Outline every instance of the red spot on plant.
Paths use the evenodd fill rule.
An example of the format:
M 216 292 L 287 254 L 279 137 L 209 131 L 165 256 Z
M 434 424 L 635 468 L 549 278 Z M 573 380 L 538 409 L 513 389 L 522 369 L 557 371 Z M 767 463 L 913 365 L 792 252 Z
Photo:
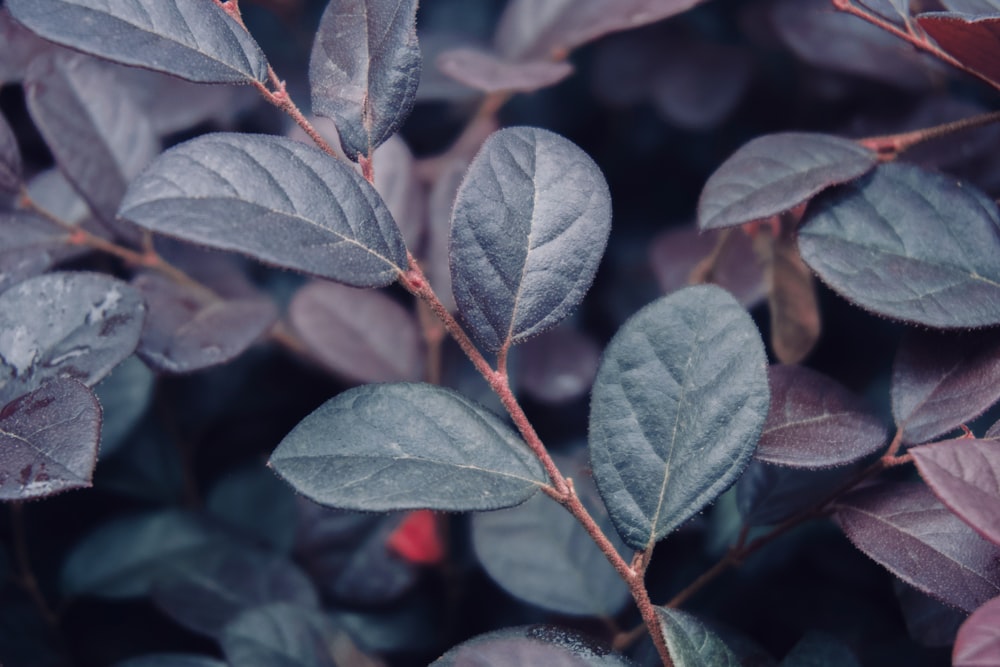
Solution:
M 389 550 L 412 563 L 422 565 L 432 565 L 442 561 L 445 554 L 444 546 L 438 526 L 438 521 L 434 513 L 429 510 L 418 510 L 409 513 L 395 530 L 390 534 L 387 544 Z

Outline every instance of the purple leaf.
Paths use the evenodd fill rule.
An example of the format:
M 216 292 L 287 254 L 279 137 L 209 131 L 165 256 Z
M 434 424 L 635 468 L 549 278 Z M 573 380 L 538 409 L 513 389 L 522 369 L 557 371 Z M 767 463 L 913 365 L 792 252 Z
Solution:
M 289 316 L 292 324 L 313 353 L 331 369 L 359 382 L 383 382 L 422 379 L 424 353 L 421 333 L 413 315 L 394 300 L 381 292 L 357 289 L 333 283 L 317 281 L 305 286 L 297 292 L 289 308 Z
M 494 132 L 474 159 L 459 190 L 453 211 L 450 252 L 452 285 L 459 311 L 477 341 L 493 352 L 517 344 L 556 325 L 580 303 L 593 280 L 610 232 L 611 206 L 609 189 L 598 166 L 580 148 L 558 135 L 538 128 L 513 127 Z
M 813 202 L 799 231 L 799 246 L 804 260 L 830 287 L 855 304 L 882 315 L 939 328 L 967 328 L 1000 323 L 1000 216 L 994 201 L 976 189 L 948 177 L 901 163 L 882 164 L 870 174 Z M 956 223 L 961 225 L 962 234 L 954 234 Z
M 817 372 L 801 366 L 775 365 L 768 370 L 772 396 L 771 406 L 756 453 L 758 459 L 767 463 L 802 468 L 821 468 L 845 465 L 863 458 L 879 450 L 885 443 L 888 435 L 886 425 L 866 405 L 864 401 L 833 380 Z
M 440 54 L 436 61 L 437 68 L 450 77 L 470 87 L 486 93 L 507 92 L 529 93 L 555 84 L 563 80 L 573 72 L 572 65 L 564 61 L 555 62 L 542 60 L 525 62 L 513 62 L 507 61 L 490 52 L 468 48 L 456 48 Z
M 538 401 L 555 404 L 570 401 L 588 393 L 596 375 L 600 357 L 600 348 L 591 338 L 570 327 L 560 327 L 542 334 L 524 344 L 517 359 L 517 380 L 522 389 Z
M 477 636 L 454 647 L 432 663 L 429 667 L 520 667 L 529 665 L 551 667 L 627 667 L 630 662 L 591 639 L 555 626 L 534 625 L 502 629 Z
M 374 150 L 399 128 L 413 107 L 420 76 L 421 60 L 415 25 L 417 0 L 333 0 L 322 15 L 313 46 L 309 70 L 314 113 L 334 119 L 346 155 L 356 162 L 359 155 L 370 159 Z
M 941 333 L 910 331 L 904 336 L 894 362 L 891 388 L 893 415 L 899 428 L 903 430 L 904 442 L 912 444 L 922 443 L 954 430 L 960 425 L 977 417 L 1000 399 L 1000 340 L 993 329 L 983 332 Z
M 137 353 L 154 369 L 175 373 L 186 373 L 224 363 L 238 356 L 264 334 L 277 318 L 277 312 L 273 303 L 265 298 L 222 299 L 206 291 L 179 284 L 161 274 L 149 272 L 136 277 L 131 284 L 141 293 L 147 305 L 148 311 Z
M 768 301 L 770 315 L 772 348 L 778 360 L 788 364 L 798 363 L 807 357 L 819 339 L 821 328 L 819 308 L 812 273 L 801 259 L 790 221 L 782 221 L 778 238 L 765 233 L 758 234 L 754 240 L 756 247 L 765 267 L 765 280 L 769 288 Z
M 20 152 L 17 141 L 12 129 L 7 122 L 4 116 L 0 113 L 0 192 L 7 192 L 14 193 L 18 191 L 22 182 L 22 166 Z
M 924 483 L 882 483 L 844 496 L 833 505 L 835 518 L 850 540 L 863 552 L 905 582 L 949 604 L 970 612 L 1000 593 L 1000 548 L 983 539 L 944 506 Z
M 280 137 L 248 134 L 222 133 L 201 136 L 164 152 L 130 187 L 119 214 L 146 228 L 209 247 L 241 252 L 261 261 L 362 287 L 383 286 L 394 282 L 407 265 L 406 250 L 400 232 L 377 192 L 352 168 L 317 149 Z
M 763 219 L 788 211 L 808 200 L 826 188 L 855 179 L 872 169 L 878 161 L 874 152 L 850 140 L 830 135 L 805 133 L 781 133 L 759 137 L 742 146 L 715 171 L 706 183 L 698 203 L 698 227 L 703 230 L 732 226 Z
M 701 233 L 693 226 L 666 231 L 655 238 L 650 248 L 650 261 L 662 293 L 669 294 L 691 284 L 694 269 L 715 250 L 718 244 L 723 243 L 710 271 L 705 277 L 706 281 L 718 285 L 733 294 L 742 305 L 751 309 L 766 296 L 763 271 L 748 234 L 733 232 L 722 239 L 718 230 Z
M 138 238 L 137 230 L 116 221 L 116 214 L 128 184 L 159 152 L 159 143 L 146 116 L 117 82 L 114 72 L 97 61 L 75 54 L 60 54 L 35 59 L 29 68 L 25 82 L 27 104 L 32 117 L 53 153 L 61 170 L 86 200 L 97 217 L 131 240 Z
M 45 497 L 65 490 L 90 487 L 100 438 L 101 408 L 91 390 L 74 379 L 55 379 L 5 405 L 0 412 L 0 500 L 18 500 Z
M 134 351 L 139 338 L 145 308 L 138 293 L 125 283 L 101 274 L 65 272 L 47 274 L 28 279 L 0 294 L 0 402 L 6 402 L 38 387 L 47 380 L 58 377 L 72 377 L 91 387 Z
M 1000 85 L 1000 67 L 997 57 L 1000 52 L 1000 17 L 995 15 L 987 16 L 966 15 L 957 13 L 932 12 L 919 15 L 916 19 L 918 24 L 937 44 L 940 48 L 966 67 L 980 74 L 996 87 Z
M 988 667 L 1000 664 L 1000 596 L 988 602 L 974 612 L 965 622 L 959 630 L 952 653 L 953 667 Z
M 1000 546 L 1000 439 L 975 439 L 961 438 L 913 448 L 910 450 L 918 470 L 932 490 L 944 504 L 981 535 Z
M 31 60 L 40 54 L 55 48 L 51 43 L 41 39 L 12 18 L 5 6 L 0 8 L 0 84 L 21 82 Z
M 125 64 L 149 68 L 200 83 L 247 83 L 254 80 L 262 82 L 267 79 L 267 62 L 260 48 L 243 28 L 214 3 L 201 0 L 113 0 L 96 3 L 91 0 L 7 0 L 6 7 L 16 19 L 44 38 L 71 48 Z
M 514 0 L 507 5 L 496 32 L 495 41 L 497 52 L 508 60 L 544 60 L 554 55 L 563 55 L 581 45 L 613 32 L 637 28 L 683 12 L 700 3 L 703 0 L 547 0 L 543 2 L 536 0 Z

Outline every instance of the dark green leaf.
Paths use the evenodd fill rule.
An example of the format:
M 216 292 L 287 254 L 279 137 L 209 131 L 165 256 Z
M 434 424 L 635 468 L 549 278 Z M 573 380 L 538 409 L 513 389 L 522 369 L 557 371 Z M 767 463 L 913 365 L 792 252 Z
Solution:
M 458 192 L 453 212 L 450 253 L 453 292 L 460 312 L 475 338 L 492 352 L 516 344 L 555 325 L 580 303 L 595 275 L 607 241 L 611 220 L 610 194 L 599 168 L 583 151 L 561 136 L 537 128 L 513 127 L 493 133 L 473 161 Z
M 432 663 L 430 667 L 522 667 L 527 666 L 564 667 L 627 667 L 630 663 L 623 657 L 610 651 L 587 637 L 550 626 L 537 625 L 502 629 L 475 637 L 453 648 Z
M 524 443 L 500 418 L 453 391 L 424 384 L 380 384 L 353 388 L 330 400 L 297 425 L 274 451 L 269 464 L 301 493 L 322 504 L 347 509 L 375 511 L 423 508 L 459 511 L 499 509 L 521 503 L 548 481 L 542 467 Z
M 861 667 L 861 664 L 848 647 L 834 637 L 818 632 L 810 632 L 798 642 L 781 663 L 780 667 Z
M 147 366 L 133 355 L 117 366 L 109 376 L 94 388 L 103 409 L 100 454 L 102 461 L 120 447 L 146 411 L 151 401 L 154 382 L 154 376 Z
M 294 543 L 297 524 L 297 511 L 295 495 L 290 488 L 259 462 L 256 466 L 233 470 L 213 486 L 206 500 L 206 509 L 211 513 L 246 535 L 269 545 L 280 552 L 289 553 Z
M 883 315 L 940 328 L 976 327 L 1000 322 L 1000 218 L 994 201 L 974 188 L 946 176 L 901 163 L 882 164 L 869 176 L 841 188 L 813 204 L 799 233 L 799 245 L 803 258 L 821 279 L 846 298 L 864 308 Z
M 247 32 L 211 1 L 198 0 L 7 0 L 6 7 L 16 19 L 44 38 L 71 48 L 126 64 L 149 68 L 201 83 L 244 83 L 254 80 L 264 82 L 267 77 L 267 63 L 263 53 Z
M 406 249 L 398 229 L 377 192 L 350 167 L 318 150 L 282 137 L 228 133 L 205 135 L 165 151 L 130 187 L 119 214 L 148 229 L 202 245 L 240 252 L 262 261 L 360 287 L 384 286 L 393 282 L 407 265 Z
M 709 504 L 736 480 L 751 458 L 769 408 L 766 358 L 760 336 L 747 312 L 726 292 L 714 286 L 689 287 L 652 303 L 627 321 L 608 345 L 593 389 L 590 422 L 590 440 L 594 477 L 618 531 L 632 548 L 646 549 Z
M 420 76 L 421 60 L 415 24 L 417 0 L 331 0 L 323 14 L 313 46 L 309 72 L 314 112 L 335 120 L 343 150 L 355 162 L 359 155 L 370 159 L 374 150 L 399 128 L 413 107 Z
M 693 616 L 685 612 L 659 606 L 656 610 L 671 657 L 676 667 L 740 667 L 740 662 L 728 647 L 720 639 Z

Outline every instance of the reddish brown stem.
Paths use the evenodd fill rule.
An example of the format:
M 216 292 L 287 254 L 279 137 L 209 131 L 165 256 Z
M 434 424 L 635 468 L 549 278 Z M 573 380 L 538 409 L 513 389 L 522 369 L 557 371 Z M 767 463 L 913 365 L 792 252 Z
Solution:
M 268 78 L 274 90 L 269 89 L 265 84 L 256 81 L 252 82 L 262 96 L 269 102 L 290 116 L 295 123 L 305 132 L 316 145 L 329 155 L 337 159 L 342 159 L 340 155 L 321 135 L 304 115 L 288 94 L 285 82 L 279 79 L 272 67 L 268 65 Z
M 942 137 L 960 131 L 988 125 L 1000 121 L 1000 111 L 983 114 L 931 127 L 904 133 L 871 137 L 859 139 L 858 143 L 878 153 L 883 161 L 894 159 L 899 153 L 920 143 Z

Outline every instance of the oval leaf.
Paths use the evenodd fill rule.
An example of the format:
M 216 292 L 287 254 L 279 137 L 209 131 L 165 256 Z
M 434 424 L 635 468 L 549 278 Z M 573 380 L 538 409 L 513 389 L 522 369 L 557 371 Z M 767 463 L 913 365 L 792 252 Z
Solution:
M 977 417 L 1000 399 L 1000 343 L 994 330 L 981 332 L 956 332 L 940 333 L 911 331 L 906 333 L 895 358 L 891 385 L 892 407 L 897 426 L 903 430 L 904 442 L 915 444 L 925 442 L 956 429 L 959 425 Z
M 492 53 L 470 48 L 457 48 L 441 53 L 436 60 L 437 68 L 451 78 L 472 88 L 488 93 L 505 92 L 515 92 L 528 93 L 553 85 L 564 79 L 572 73 L 574 67 L 566 62 L 555 62 L 543 60 L 528 62 L 511 62 L 503 60 Z
M 588 638 L 556 627 L 540 625 L 504 629 L 480 635 L 454 647 L 431 664 L 432 667 L 520 667 L 531 665 L 550 667 L 626 667 L 631 663 Z
M 331 0 L 322 16 L 313 46 L 309 69 L 313 112 L 335 120 L 342 146 L 347 156 L 356 161 L 359 155 L 370 159 L 374 150 L 398 129 L 413 108 L 420 76 L 421 60 L 415 24 L 417 0 Z
M 803 468 L 821 468 L 846 465 L 874 453 L 886 442 L 888 431 L 884 422 L 868 408 L 864 401 L 830 378 L 804 367 L 777 365 L 769 368 L 769 378 L 772 394 L 771 405 L 757 449 L 756 458 L 767 463 Z
M 0 500 L 17 500 L 42 497 L 70 489 L 90 487 L 100 439 L 101 408 L 92 392 L 77 380 L 57 379 L 46 383 L 40 388 L 9 403 L 0 410 Z
M 263 667 L 338 667 L 334 657 L 336 638 L 350 642 L 342 631 L 338 631 L 331 620 L 316 610 L 285 603 L 276 603 L 248 609 L 224 628 L 220 640 L 225 658 L 233 665 L 253 665 Z
M 907 583 L 945 602 L 970 612 L 1000 593 L 1000 548 L 983 539 L 944 506 L 923 483 L 889 483 L 866 488 L 843 497 L 833 505 L 835 518 L 849 538 L 859 549 Z
M 618 531 L 629 545 L 639 550 L 649 547 L 706 506 L 734 482 L 750 461 L 768 411 L 769 397 L 764 348 L 752 319 L 731 295 L 712 285 L 687 288 L 645 307 L 625 323 L 608 345 L 593 388 L 590 419 L 590 444 L 594 477 Z
M 858 178 L 877 165 L 877 154 L 853 141 L 830 135 L 810 133 L 779 133 L 757 138 L 744 145 L 716 170 L 705 184 L 698 203 L 698 226 L 703 230 L 732 226 L 770 217 L 792 209 L 828 187 Z
M 243 253 L 269 264 L 306 272 L 362 288 L 391 284 L 407 266 L 406 249 L 398 229 L 377 192 L 351 168 L 320 151 L 284 137 L 221 133 L 202 136 L 166 151 L 131 185 L 119 214 L 148 229 L 202 245 Z
M 303 420 L 280 443 L 268 463 L 299 492 L 321 504 L 339 508 L 372 511 L 425 508 L 458 511 L 499 509 L 521 503 L 548 481 L 540 464 L 520 438 L 498 417 L 455 392 L 430 385 L 414 384 L 386 384 L 361 386 L 337 395 Z
M 144 67 L 202 83 L 245 83 L 253 80 L 264 82 L 267 77 L 267 64 L 264 54 L 247 32 L 214 3 L 194 0 L 7 0 L 6 7 L 14 17 L 34 32 L 49 40 L 74 49 L 126 64 Z
M 8 192 L 13 193 L 19 190 L 22 180 L 22 166 L 20 152 L 16 138 L 4 115 L 0 113 L 0 192 Z
M 941 501 L 981 535 L 1000 546 L 1000 439 L 986 439 L 980 440 L 963 438 L 912 448 L 910 452 L 921 475 Z
M 1000 664 L 1000 597 L 997 597 L 976 610 L 961 626 L 957 635 L 952 655 L 953 667 L 981 667 Z
M 556 134 L 536 128 L 516 127 L 499 130 L 488 139 L 472 163 L 457 194 L 453 213 L 450 252 L 452 287 L 459 311 L 478 341 L 492 352 L 511 346 L 554 326 L 579 304 L 593 280 L 610 232 L 611 207 L 609 190 L 597 165 L 578 147 Z
M 47 274 L 29 279 L 0 294 L 0 402 L 6 402 L 38 387 L 46 380 L 58 377 L 72 377 L 91 387 L 134 351 L 141 331 L 144 307 L 139 294 L 124 282 L 100 274 L 66 272 Z
M 665 607 L 657 607 L 656 611 L 665 640 L 675 667 L 740 667 L 740 661 L 724 642 L 693 616 L 685 612 Z
M 1000 86 L 1000 65 L 997 60 L 997 56 L 1000 51 L 1000 16 L 981 16 L 942 12 L 931 12 L 919 15 L 916 20 L 920 27 L 930 35 L 941 49 L 953 57 L 964 66 L 978 73 L 996 87 Z
M 881 164 L 872 174 L 833 193 L 811 206 L 799 234 L 799 245 L 804 261 L 833 289 L 852 302 L 878 314 L 940 328 L 976 327 L 1000 322 L 1000 218 L 994 201 L 974 188 L 946 176 L 901 163 Z

